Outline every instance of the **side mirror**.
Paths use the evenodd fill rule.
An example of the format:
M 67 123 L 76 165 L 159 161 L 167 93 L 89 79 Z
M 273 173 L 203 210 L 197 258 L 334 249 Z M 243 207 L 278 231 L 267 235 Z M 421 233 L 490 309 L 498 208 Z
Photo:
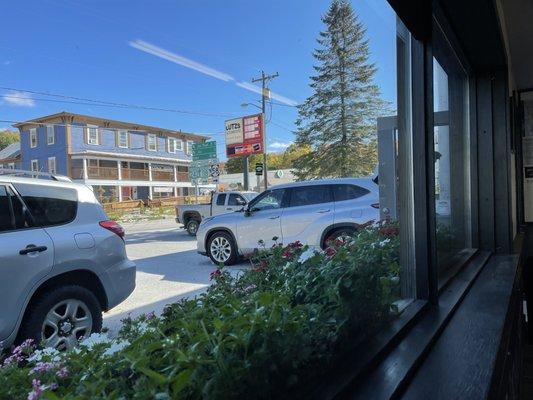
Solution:
M 251 210 L 250 210 L 248 205 L 247 205 L 243 207 L 244 215 L 247 217 L 251 216 L 252 213 Z

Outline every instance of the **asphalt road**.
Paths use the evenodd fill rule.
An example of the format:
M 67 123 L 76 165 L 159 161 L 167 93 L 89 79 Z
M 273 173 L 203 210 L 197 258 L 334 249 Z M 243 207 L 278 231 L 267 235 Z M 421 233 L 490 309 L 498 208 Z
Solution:
M 113 333 L 119 329 L 121 320 L 129 315 L 133 317 L 153 311 L 160 313 L 165 305 L 185 297 L 195 296 L 205 290 L 211 284 L 209 276 L 216 266 L 206 257 L 196 253 L 196 240 L 190 236 L 171 219 L 151 221 L 123 225 L 126 230 L 126 245 L 128 257 L 135 262 L 137 266 L 136 289 L 123 303 L 104 314 L 104 325 Z M 249 264 L 245 262 L 230 268 L 233 272 L 237 273 Z

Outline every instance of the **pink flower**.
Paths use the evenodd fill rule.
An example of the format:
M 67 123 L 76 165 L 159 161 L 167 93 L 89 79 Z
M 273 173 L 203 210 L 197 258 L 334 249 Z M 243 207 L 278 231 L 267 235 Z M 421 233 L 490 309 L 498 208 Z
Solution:
M 35 367 L 30 370 L 30 374 L 42 374 L 54 369 L 58 369 L 58 365 L 57 363 L 45 362 L 38 362 L 35 366 Z
M 222 274 L 221 270 L 220 269 L 216 269 L 210 273 L 210 280 L 215 280 L 221 276 Z
M 146 320 L 149 321 L 153 320 L 155 317 L 155 312 L 153 311 L 151 312 L 150 312 L 146 314 L 145 315 Z
M 67 368 L 66 367 L 62 367 L 57 371 L 56 376 L 61 379 L 64 379 L 68 377 L 69 376 L 69 372 Z
M 41 381 L 37 379 L 33 379 L 32 382 L 32 386 L 33 390 L 32 391 L 28 393 L 28 395 L 27 399 L 30 400 L 36 400 L 40 399 L 44 389 L 42 385 L 41 386 Z

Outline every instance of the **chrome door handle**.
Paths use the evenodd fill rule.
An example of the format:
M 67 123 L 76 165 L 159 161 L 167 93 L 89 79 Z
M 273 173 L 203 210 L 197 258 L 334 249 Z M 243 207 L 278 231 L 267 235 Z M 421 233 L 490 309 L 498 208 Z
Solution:
M 272 216 L 268 218 L 270 219 L 278 219 L 279 217 L 279 215 L 275 216 Z
M 330 212 L 330 209 L 320 209 L 322 210 L 318 210 L 317 213 L 325 213 Z
M 24 249 L 20 250 L 19 253 L 21 255 L 26 255 L 30 253 L 37 252 L 42 252 L 47 250 L 47 247 L 45 246 L 41 246 L 29 245 Z

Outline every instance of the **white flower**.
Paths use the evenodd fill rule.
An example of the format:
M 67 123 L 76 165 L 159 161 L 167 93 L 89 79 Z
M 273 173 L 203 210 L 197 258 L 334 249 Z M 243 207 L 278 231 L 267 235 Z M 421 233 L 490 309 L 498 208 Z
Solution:
M 303 263 L 310 259 L 311 258 L 316 254 L 318 253 L 316 250 L 316 249 L 309 247 L 301 254 L 298 260 L 298 262 Z
M 130 344 L 128 341 L 124 340 L 123 341 L 113 342 L 109 348 L 103 353 L 103 356 L 110 356 L 122 350 Z
M 96 333 L 92 333 L 89 337 L 80 342 L 80 346 L 85 347 L 89 350 L 92 350 L 95 345 L 102 344 L 107 344 L 111 342 L 111 340 L 107 335 L 103 334 Z
M 35 350 L 35 351 L 28 359 L 28 361 L 33 362 L 39 362 L 43 360 L 44 357 L 47 361 L 55 362 L 59 362 L 61 359 L 61 354 L 57 349 L 49 347 L 45 347 L 47 348 L 39 349 Z

